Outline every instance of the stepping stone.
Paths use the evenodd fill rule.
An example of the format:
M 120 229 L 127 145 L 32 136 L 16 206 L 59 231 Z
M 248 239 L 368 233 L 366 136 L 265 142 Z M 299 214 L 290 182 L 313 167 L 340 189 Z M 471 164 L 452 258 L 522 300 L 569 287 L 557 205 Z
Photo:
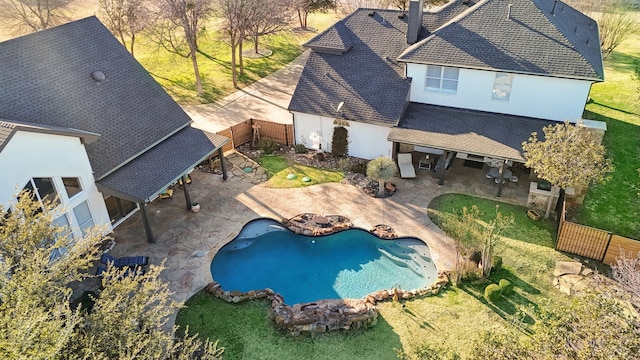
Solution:
M 559 276 L 567 274 L 580 274 L 580 273 L 582 269 L 582 264 L 578 262 L 566 262 L 558 261 L 560 262 L 556 262 L 556 265 L 554 271 L 554 276 Z

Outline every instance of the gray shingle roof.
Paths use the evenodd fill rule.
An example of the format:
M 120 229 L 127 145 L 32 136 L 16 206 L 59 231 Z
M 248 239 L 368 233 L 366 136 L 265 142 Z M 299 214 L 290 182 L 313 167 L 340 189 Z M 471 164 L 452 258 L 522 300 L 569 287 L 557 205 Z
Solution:
M 100 135 L 94 133 L 73 129 L 56 126 L 52 126 L 29 123 L 4 120 L 0 119 L 0 153 L 15 133 L 15 132 L 20 130 L 33 132 L 53 134 L 59 135 L 79 137 L 84 144 L 88 144 L 97 141 Z
M 396 141 L 435 148 L 507 159 L 523 161 L 522 150 L 522 142 L 527 141 L 532 132 L 537 132 L 540 139 L 544 139 L 543 128 L 548 125 L 554 125 L 558 122 L 517 116 L 414 103 L 410 103 L 405 115 L 397 127 L 391 129 L 388 140 Z
M 102 177 L 189 124 L 191 120 L 188 116 L 95 17 L 91 17 L 0 43 L 0 118 L 46 125 L 77 129 L 100 134 L 100 139 L 85 146 L 96 178 Z M 107 79 L 100 83 L 92 78 L 93 71 L 101 71 Z
M 104 193 L 136 202 L 146 202 L 175 182 L 182 175 L 191 169 L 229 141 L 226 137 L 190 127 L 186 127 L 170 137 L 158 145 L 97 182 L 98 189 Z
M 406 19 L 398 19 L 399 11 L 387 10 L 376 10 L 375 15 L 369 16 L 369 9 L 359 9 L 310 41 L 305 45 L 314 49 L 308 59 L 289 105 L 289 110 L 333 117 L 339 116 L 334 110 L 340 102 L 344 102 L 342 112 L 347 119 L 388 126 L 393 125 L 400 119 L 410 86 L 410 81 L 403 78 L 404 68 L 395 62 L 395 58 L 406 46 Z M 326 53 L 327 49 L 335 51 L 350 49 L 341 55 Z
M 562 2 L 558 2 L 554 11 L 554 0 L 485 0 L 409 48 L 399 57 L 400 61 L 447 65 L 470 68 L 491 69 L 522 73 L 595 80 L 604 80 L 604 75 L 599 43 L 597 23 L 593 20 Z M 507 18 L 508 6 L 511 6 L 511 16 Z

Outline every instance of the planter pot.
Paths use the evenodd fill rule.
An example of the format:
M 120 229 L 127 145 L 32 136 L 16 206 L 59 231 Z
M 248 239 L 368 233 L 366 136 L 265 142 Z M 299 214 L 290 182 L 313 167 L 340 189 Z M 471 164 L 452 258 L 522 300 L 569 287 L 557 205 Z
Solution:
M 542 216 L 539 214 L 534 210 L 528 210 L 527 212 L 527 216 L 531 219 L 535 221 L 536 220 L 537 220 Z
M 191 207 L 191 209 L 194 213 L 198 213 L 200 210 L 200 204 L 198 203 L 193 203 Z

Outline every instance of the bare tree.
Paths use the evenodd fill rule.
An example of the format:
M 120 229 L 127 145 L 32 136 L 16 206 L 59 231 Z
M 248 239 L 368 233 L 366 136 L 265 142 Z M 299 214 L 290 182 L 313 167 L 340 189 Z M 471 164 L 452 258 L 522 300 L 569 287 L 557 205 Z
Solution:
M 232 78 L 233 86 L 237 89 L 238 65 L 239 63 L 240 73 L 243 74 L 242 54 L 242 43 L 248 31 L 250 26 L 254 21 L 256 9 L 260 7 L 260 1 L 256 0 L 216 0 L 215 5 L 216 12 L 219 17 L 223 19 L 222 25 L 222 32 L 225 34 L 231 48 L 232 56 L 231 64 L 232 66 Z M 239 61 L 236 60 L 239 56 Z
M 632 0 L 567 0 L 566 2 L 571 6 L 591 17 L 598 23 L 600 32 L 600 41 L 602 50 L 603 58 L 605 58 L 621 43 L 637 30 L 636 14 Z
M 112 33 L 119 38 L 123 45 L 126 47 L 126 38 L 131 39 L 130 48 L 131 55 L 134 55 L 134 46 L 137 34 L 144 30 L 148 23 L 149 12 L 146 6 L 146 0 L 99 0 L 99 10 L 98 14 L 101 20 Z
M 197 60 L 198 42 L 197 44 L 198 37 L 203 29 L 202 23 L 210 14 L 212 10 L 212 0 L 161 0 L 156 4 L 157 10 L 157 18 L 156 23 L 150 34 L 151 38 L 169 51 L 184 57 L 191 59 L 195 76 L 197 92 L 199 96 L 203 96 L 203 90 Z
M 253 21 L 248 26 L 248 36 L 253 40 L 254 46 L 254 51 L 258 54 L 259 46 L 259 37 L 262 36 L 282 31 L 289 25 L 293 14 L 292 0 L 265 0 L 257 4 Z
M 0 18 L 5 25 L 17 34 L 27 32 L 33 32 L 45 29 L 69 21 L 68 11 L 70 6 L 74 0 L 0 0 Z
M 325 12 L 332 8 L 336 5 L 333 0 L 294 0 L 294 6 L 297 12 L 301 28 L 303 29 L 307 29 L 307 19 L 309 13 L 318 12 Z
M 640 251 L 634 257 L 632 254 L 621 249 L 620 256 L 616 259 L 617 263 L 611 267 L 614 279 L 617 281 L 634 295 L 640 305 Z

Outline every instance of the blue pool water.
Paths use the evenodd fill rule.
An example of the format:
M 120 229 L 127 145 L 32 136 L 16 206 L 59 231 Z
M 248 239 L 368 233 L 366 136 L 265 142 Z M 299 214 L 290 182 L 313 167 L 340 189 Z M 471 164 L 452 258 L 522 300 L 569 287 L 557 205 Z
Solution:
M 406 290 L 424 288 L 435 281 L 437 273 L 426 244 L 415 238 L 403 238 L 392 240 L 382 240 L 361 229 L 353 229 L 322 237 L 311 237 L 294 234 L 279 223 L 269 219 L 260 219 L 248 223 L 236 238 L 222 248 L 215 256 L 211 265 L 212 278 L 220 283 L 224 290 L 238 290 L 242 292 L 270 288 L 282 295 L 287 304 L 316 301 L 322 299 L 361 298 L 377 290 L 398 288 Z

